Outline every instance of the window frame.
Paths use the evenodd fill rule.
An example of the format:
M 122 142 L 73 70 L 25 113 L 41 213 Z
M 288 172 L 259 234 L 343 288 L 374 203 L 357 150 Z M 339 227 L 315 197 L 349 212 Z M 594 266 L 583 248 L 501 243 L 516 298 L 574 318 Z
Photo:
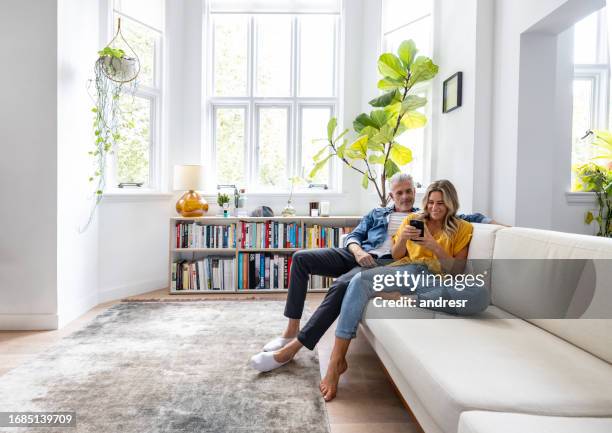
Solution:
M 212 13 L 206 9 L 205 14 L 205 52 L 203 69 L 205 72 L 203 80 L 205 114 L 203 121 L 208 134 L 204 134 L 204 143 L 202 147 L 202 160 L 207 161 L 213 175 L 207 178 L 206 191 L 215 191 L 218 183 L 216 161 L 216 129 L 215 113 L 219 107 L 240 106 L 246 107 L 247 118 L 245 124 L 245 147 L 246 186 L 248 193 L 271 195 L 290 192 L 290 183 L 284 188 L 265 187 L 258 183 L 259 160 L 255 157 L 259 146 L 259 134 L 258 113 L 262 107 L 283 107 L 288 109 L 288 127 L 286 177 L 301 176 L 302 155 L 301 130 L 301 117 L 302 107 L 307 106 L 331 108 L 331 115 L 336 117 L 341 107 L 339 78 L 341 69 L 341 46 L 342 15 L 330 13 L 321 14 L 277 13 L 291 17 L 290 94 L 284 97 L 256 96 L 257 35 L 256 16 L 261 15 L 274 15 L 270 13 Z M 333 96 L 313 97 L 298 96 L 300 79 L 299 61 L 301 54 L 299 17 L 303 15 L 327 15 L 336 17 L 334 24 L 334 37 L 332 82 Z M 247 96 L 215 96 L 214 80 L 215 15 L 245 15 L 248 21 L 247 36 Z M 326 192 L 338 192 L 341 186 L 338 177 L 339 169 L 337 159 L 333 157 L 328 165 L 329 174 Z M 294 192 L 313 192 L 312 190 L 295 185 Z
M 161 191 L 163 147 L 162 140 L 164 129 L 164 120 L 163 108 L 165 76 L 164 72 L 165 60 L 165 19 L 162 20 L 162 28 L 158 29 L 137 19 L 115 8 L 115 0 L 107 0 L 107 6 L 107 40 L 113 37 L 116 31 L 115 26 L 117 17 L 121 17 L 121 19 L 131 21 L 155 33 L 154 48 L 153 79 L 152 85 L 139 83 L 132 97 L 146 99 L 150 102 L 149 141 L 149 180 L 140 187 L 129 187 L 129 191 L 157 192 Z M 122 193 L 128 191 L 124 188 L 119 188 L 119 181 L 117 177 L 117 153 L 113 152 L 109 157 L 108 165 L 106 193 Z M 161 2 L 162 6 L 162 17 L 165 17 L 165 2 Z
M 590 81 L 592 90 L 591 94 L 590 115 L 591 116 L 589 130 L 598 129 L 609 129 L 612 123 L 612 119 L 610 119 L 610 104 L 612 100 L 610 97 L 610 61 L 607 32 L 607 12 L 604 7 L 596 12 L 597 16 L 596 47 L 596 59 L 597 63 L 588 64 L 584 63 L 573 63 L 574 70 L 572 80 L 572 89 L 576 81 Z M 570 189 L 566 194 L 568 198 L 575 194 L 584 194 L 584 192 L 573 190 L 575 172 L 571 168 L 568 174 Z M 574 158 L 576 142 L 572 132 L 571 143 L 570 161 L 574 164 Z M 574 128 L 574 121 L 573 119 L 574 109 L 572 105 L 572 131 Z M 576 39 L 574 34 L 574 51 L 576 48 L 575 43 Z

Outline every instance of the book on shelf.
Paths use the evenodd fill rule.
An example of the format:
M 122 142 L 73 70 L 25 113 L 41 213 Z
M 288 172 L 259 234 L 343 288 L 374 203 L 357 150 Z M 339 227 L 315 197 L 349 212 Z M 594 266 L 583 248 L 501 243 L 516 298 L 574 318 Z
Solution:
M 206 257 L 200 260 L 192 261 L 182 260 L 172 263 L 171 276 L 171 290 L 175 291 L 188 290 L 193 291 L 218 290 L 233 291 L 235 286 L 234 275 L 234 270 L 235 258 L 221 257 Z
M 303 227 L 301 223 L 286 223 L 272 220 L 264 222 L 256 222 L 240 221 L 237 226 L 237 230 L 240 234 L 240 248 L 302 248 L 304 244 L 304 238 Z
M 236 248 L 236 224 L 220 225 L 212 225 L 202 224 L 198 222 L 180 222 L 175 225 L 175 248 Z
M 238 253 L 238 284 L 237 288 L 239 291 L 246 290 L 262 290 L 271 289 L 284 290 L 288 287 L 292 256 L 288 254 L 281 254 L 260 252 L 262 253 Z
M 314 225 L 305 228 L 305 248 L 312 248 L 340 247 L 340 239 L 342 235 L 350 233 L 353 229 L 353 227 L 329 227 L 318 225 Z
M 308 289 L 328 289 L 331 285 L 334 280 L 334 278 L 326 276 L 316 275 L 311 275 L 309 279 L 309 284 Z

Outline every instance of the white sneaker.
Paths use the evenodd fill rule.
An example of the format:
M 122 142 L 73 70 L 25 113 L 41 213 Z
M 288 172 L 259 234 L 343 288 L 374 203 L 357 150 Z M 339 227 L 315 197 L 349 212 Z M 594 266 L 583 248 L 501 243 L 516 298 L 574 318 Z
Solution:
M 261 372 L 267 372 L 275 369 L 280 367 L 290 361 L 288 361 L 281 363 L 275 360 L 273 352 L 260 352 L 252 357 L 249 362 L 249 366 Z
M 263 348 L 264 353 L 265 352 L 272 352 L 277 351 L 281 349 L 294 339 L 292 338 L 276 337 L 276 338 L 267 343 Z

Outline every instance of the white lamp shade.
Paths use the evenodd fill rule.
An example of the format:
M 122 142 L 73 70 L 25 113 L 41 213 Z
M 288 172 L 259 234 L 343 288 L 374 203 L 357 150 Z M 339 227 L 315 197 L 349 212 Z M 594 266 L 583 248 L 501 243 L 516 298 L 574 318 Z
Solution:
M 200 165 L 174 165 L 174 180 L 173 184 L 174 190 L 180 191 L 195 190 L 199 190 L 203 189 L 204 173 L 203 167 Z

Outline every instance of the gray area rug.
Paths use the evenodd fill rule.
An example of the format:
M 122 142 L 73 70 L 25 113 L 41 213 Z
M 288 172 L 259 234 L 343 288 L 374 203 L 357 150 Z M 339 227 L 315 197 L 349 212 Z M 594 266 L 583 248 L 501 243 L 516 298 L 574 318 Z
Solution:
M 286 321 L 282 314 L 284 303 L 277 301 L 209 301 L 199 302 L 122 303 L 114 306 L 94 319 L 88 326 L 62 340 L 50 350 L 0 377 L 0 411 L 76 411 L 77 428 L 5 428 L 0 431 L 67 432 L 123 432 L 284 432 L 329 432 L 329 424 L 324 402 L 318 389 L 320 378 L 317 352 L 301 351 L 294 361 L 271 373 L 261 374 L 249 368 L 246 361 L 270 339 L 278 335 Z

